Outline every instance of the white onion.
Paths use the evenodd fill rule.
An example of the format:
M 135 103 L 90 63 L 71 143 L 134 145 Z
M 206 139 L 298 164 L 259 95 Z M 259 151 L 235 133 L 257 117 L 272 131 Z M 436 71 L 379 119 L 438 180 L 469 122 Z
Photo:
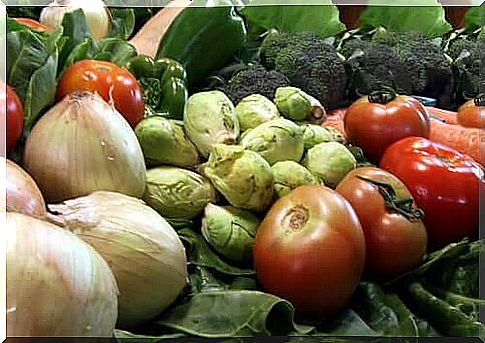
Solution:
M 48 203 L 58 202 L 68 199 L 86 195 L 96 191 L 114 191 L 140 198 L 144 195 L 146 180 L 146 169 L 142 150 L 134 132 L 128 123 L 116 109 L 104 101 L 98 94 L 82 92 L 70 94 L 52 108 L 36 123 L 25 144 L 24 159 L 24 167 L 37 183 Z
M 85 15 L 87 24 L 93 38 L 97 40 L 104 38 L 108 35 L 111 20 L 110 15 L 102 0 L 55 0 L 41 11 L 40 22 L 51 27 L 55 28 L 61 25 L 65 13 L 73 11 L 77 9 L 82 9 Z
M 97 192 L 88 196 L 67 201 L 62 204 L 48 206 L 58 216 L 49 215 L 49 220 L 73 232 L 94 247 L 110 265 L 120 290 L 118 326 L 127 328 L 140 324 L 158 315 L 174 301 L 185 286 L 187 277 L 187 262 L 184 247 L 175 230 L 156 212 L 140 200 L 117 193 L 107 192 Z
M 6 209 L 10 212 L 17 212 L 38 217 L 44 217 L 46 213 L 46 207 L 44 199 L 37 185 L 30 175 L 15 163 L 0 156 L 0 163 L 6 163 Z
M 17 213 L 7 213 L 7 226 L 5 230 L 7 242 L 7 336 L 84 336 L 111 337 L 117 320 L 117 285 L 112 273 L 104 260 L 94 249 L 73 234 L 47 222 Z

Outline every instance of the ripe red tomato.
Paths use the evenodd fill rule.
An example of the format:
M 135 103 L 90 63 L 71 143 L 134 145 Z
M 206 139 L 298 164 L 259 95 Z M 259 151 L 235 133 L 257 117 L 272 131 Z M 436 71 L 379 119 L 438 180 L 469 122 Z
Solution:
M 373 167 L 363 167 L 351 171 L 339 184 L 335 190 L 348 200 L 356 212 L 363 229 L 366 243 L 366 272 L 374 276 L 387 278 L 398 275 L 412 269 L 420 264 L 426 252 L 427 244 L 427 232 L 422 220 L 423 213 L 417 208 L 409 191 L 403 183 L 395 176 L 381 169 Z
M 418 136 L 428 138 L 430 133 L 430 121 L 428 112 L 422 104 L 417 100 L 408 96 L 397 96 L 393 93 L 385 91 L 379 91 L 363 97 L 352 104 L 347 110 L 344 120 L 344 128 L 347 137 L 352 144 L 361 147 L 365 155 L 371 162 L 378 163 L 386 148 L 396 141 L 409 136 Z
M 28 27 L 35 30 L 43 32 L 52 32 L 52 28 L 33 19 L 29 18 L 17 17 L 19 18 L 13 18 L 16 22 L 20 24 Z
M 481 118 L 480 112 L 483 110 L 485 99 L 485 94 L 481 94 L 474 99 L 472 99 L 463 104 L 458 110 L 457 115 L 457 120 L 458 124 L 465 127 L 478 128 L 485 128 L 485 124 Z
M 402 180 L 410 191 L 417 204 L 424 212 L 424 223 L 428 233 L 428 239 L 436 245 L 440 246 L 457 241 L 467 236 L 472 236 L 478 232 L 479 220 L 479 195 L 480 189 L 483 185 L 484 172 L 481 166 L 471 158 L 456 151 L 442 144 L 418 137 L 409 137 L 398 142 L 389 147 L 383 156 L 380 167 L 390 172 Z
M 267 291 L 290 301 L 295 307 L 298 315 L 307 320 L 320 319 L 335 313 L 343 308 L 350 299 L 360 280 L 364 268 L 365 252 L 365 243 L 362 229 L 356 214 L 350 205 L 341 195 L 327 187 L 310 185 L 299 187 L 286 196 L 279 199 L 271 208 L 258 228 L 253 248 L 253 260 L 258 279 Z
M 135 77 L 128 71 L 110 62 L 93 60 L 82 60 L 68 67 L 62 75 L 59 84 L 57 92 L 57 100 L 59 101 L 67 95 L 76 91 L 86 91 L 97 92 L 103 99 L 109 103 L 113 103 L 115 107 L 134 128 L 138 122 L 142 120 L 144 113 L 144 103 L 141 89 Z
M 2 99 L 0 99 L 0 103 L 6 104 L 6 149 L 7 153 L 11 152 L 15 148 L 17 143 L 21 136 L 23 131 L 23 125 L 24 121 L 23 116 L 24 115 L 22 103 L 17 94 L 9 85 L 6 85 L 6 90 L 4 85 L 2 82 L 2 90 L 0 91 L 0 95 Z

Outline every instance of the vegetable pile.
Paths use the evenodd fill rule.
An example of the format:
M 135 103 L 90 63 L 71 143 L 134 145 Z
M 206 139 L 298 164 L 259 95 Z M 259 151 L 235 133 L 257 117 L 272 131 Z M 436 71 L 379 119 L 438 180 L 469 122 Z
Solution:
M 440 5 L 430 7 L 427 16 L 409 28 L 409 21 L 423 9 L 413 7 L 366 6 L 357 29 L 347 30 L 332 2 L 317 6 L 258 6 L 258 0 L 241 3 L 219 0 L 212 7 L 198 0 L 183 8 L 109 8 L 100 0 L 86 7 L 86 1 L 56 1 L 44 8 L 7 8 L 7 80 L 1 84 L 6 114 L 7 138 L 7 194 L 5 207 L 7 211 L 7 335 L 12 336 L 93 336 L 152 341 L 186 337 L 225 338 L 245 336 L 295 336 L 295 340 L 321 336 L 469 336 L 485 338 L 485 328 L 478 315 L 485 302 L 479 296 L 479 257 L 485 246 L 479 235 L 480 194 L 484 187 L 485 173 L 479 136 L 484 133 L 480 112 L 484 101 L 481 57 L 483 34 L 477 8 L 470 8 L 461 28 L 451 28 Z

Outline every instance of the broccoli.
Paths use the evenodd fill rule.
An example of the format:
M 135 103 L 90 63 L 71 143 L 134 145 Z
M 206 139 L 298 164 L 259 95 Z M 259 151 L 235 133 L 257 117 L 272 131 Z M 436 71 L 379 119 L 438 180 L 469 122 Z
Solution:
M 392 32 L 380 30 L 371 38 L 374 43 L 384 44 L 393 48 L 402 61 L 408 65 L 413 72 L 410 76 L 413 80 L 413 91 L 414 95 L 420 95 L 435 98 L 442 101 L 446 101 L 446 97 L 450 96 L 453 77 L 452 66 L 452 59 L 442 50 L 443 49 L 425 34 L 420 32 Z
M 343 59 L 332 45 L 326 43 L 315 34 L 307 32 L 290 33 L 271 31 L 264 40 L 261 46 L 260 57 L 262 63 L 268 68 L 284 74 L 289 80 L 292 86 L 297 87 L 317 99 L 329 110 L 340 106 L 346 97 L 347 75 Z
M 265 70 L 267 69 L 259 64 L 254 64 L 250 65 L 246 65 L 243 67 L 239 67 L 238 71 L 231 76 L 228 82 L 226 82 L 220 87 L 215 87 L 224 92 L 231 100 L 235 104 L 239 103 L 244 98 L 253 94 L 260 94 L 272 100 L 274 99 L 277 88 L 289 86 L 290 84 L 289 80 L 282 74 L 278 72 Z
M 392 47 L 360 39 L 350 39 L 344 43 L 340 49 L 340 53 L 347 59 L 347 63 L 352 71 L 352 80 L 350 86 L 355 95 L 368 94 L 382 86 L 391 87 L 401 94 L 411 94 L 413 90 L 413 85 L 416 81 L 413 77 L 413 72 L 409 65 L 403 62 L 401 58 L 395 52 Z

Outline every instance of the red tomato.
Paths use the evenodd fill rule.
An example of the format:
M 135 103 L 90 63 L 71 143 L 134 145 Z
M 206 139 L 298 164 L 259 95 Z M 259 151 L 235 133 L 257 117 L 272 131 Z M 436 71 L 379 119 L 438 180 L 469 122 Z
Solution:
M 409 191 L 403 183 L 393 175 L 381 169 L 373 167 L 363 167 L 351 171 L 339 184 L 335 190 L 348 200 L 356 212 L 363 229 L 366 243 L 366 272 L 374 276 L 386 278 L 399 275 L 416 267 L 421 263 L 427 249 L 427 234 L 426 229 L 421 219 L 423 214 L 416 206 Z
M 279 199 L 268 212 L 257 231 L 253 248 L 254 265 L 258 278 L 265 289 L 271 293 L 288 300 L 294 305 L 299 316 L 306 319 L 319 319 L 335 313 L 343 308 L 349 301 L 359 282 L 364 268 L 365 252 L 365 242 L 361 226 L 355 212 L 347 201 L 338 193 L 325 186 L 300 186 L 286 196 Z
M 398 142 L 389 147 L 382 158 L 380 166 L 401 179 L 410 191 L 417 204 L 424 212 L 424 217 L 423 221 L 427 229 L 429 241 L 439 246 L 457 241 L 465 237 L 474 235 L 478 232 L 479 218 L 479 191 L 483 184 L 484 171 L 480 165 L 471 158 L 456 151 L 442 144 L 418 137 L 409 137 Z
M 5 104 L 6 102 L 6 149 L 7 153 L 11 152 L 15 148 L 17 143 L 21 136 L 23 131 L 23 121 L 24 123 L 23 115 L 24 115 L 22 103 L 17 94 L 8 84 L 6 87 L 6 93 L 5 91 L 4 84 L 0 93 L 1 98 L 0 103 Z
M 465 127 L 480 128 L 485 128 L 485 126 L 480 112 L 483 111 L 484 102 L 485 98 L 485 94 L 481 94 L 474 99 L 469 100 L 458 109 L 457 118 L 458 124 Z
M 57 100 L 59 101 L 67 95 L 76 91 L 86 91 L 97 92 L 106 101 L 114 104 L 115 107 L 134 128 L 143 117 L 144 113 L 144 103 L 141 89 L 135 77 L 128 71 L 110 62 L 93 60 L 82 60 L 68 67 L 63 74 L 60 80 L 57 92 Z
M 28 27 L 35 30 L 43 32 L 52 32 L 52 28 L 33 19 L 29 18 L 24 18 L 21 17 L 17 18 L 13 18 L 16 22 L 20 24 Z
M 401 139 L 410 136 L 429 137 L 430 131 L 430 121 L 428 112 L 422 104 L 417 100 L 408 96 L 396 96 L 395 94 L 384 91 L 382 92 L 375 92 L 356 101 L 348 108 L 344 120 L 344 125 L 346 136 L 352 144 L 361 147 L 365 155 L 371 162 L 378 163 L 382 155 L 388 146 Z

